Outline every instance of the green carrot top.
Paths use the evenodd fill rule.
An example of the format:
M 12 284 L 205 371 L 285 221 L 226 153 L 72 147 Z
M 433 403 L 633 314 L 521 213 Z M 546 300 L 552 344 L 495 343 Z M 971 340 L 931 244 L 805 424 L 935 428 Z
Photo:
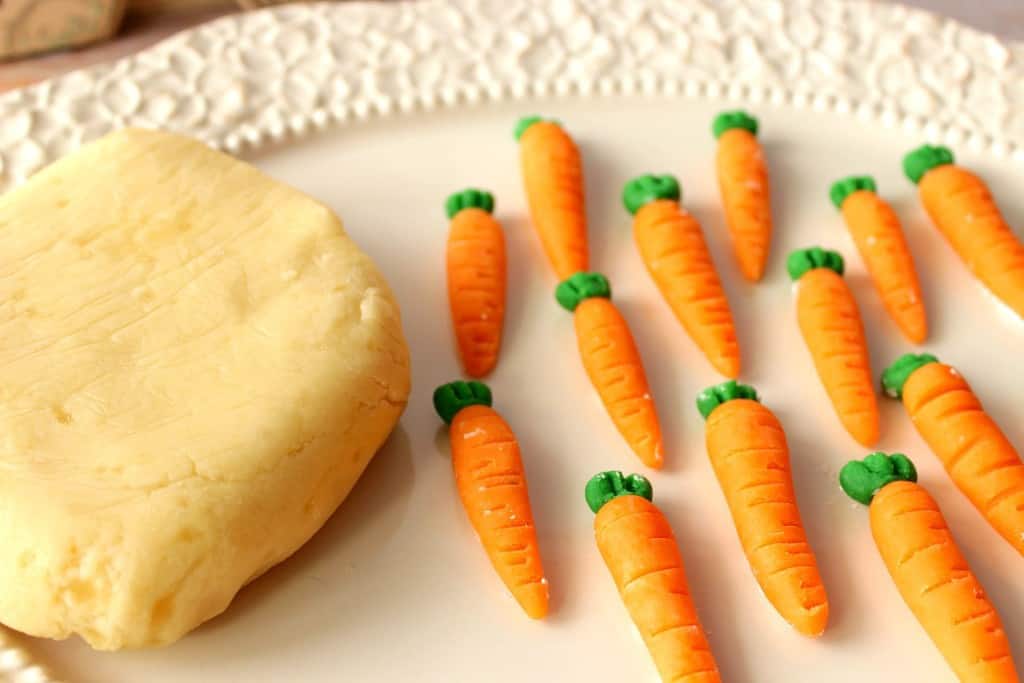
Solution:
M 595 514 L 606 504 L 613 499 L 621 496 L 634 495 L 644 498 L 649 501 L 653 501 L 653 490 L 649 481 L 641 475 L 635 474 L 625 476 L 619 471 L 605 471 L 596 475 L 589 480 L 585 488 L 585 498 L 588 505 Z
M 756 136 L 759 128 L 758 120 L 743 110 L 724 111 L 716 116 L 711 127 L 716 140 L 727 131 L 733 129 L 744 129 Z
M 752 386 L 739 383 L 734 380 L 730 380 L 707 388 L 697 395 L 696 402 L 698 410 L 705 419 L 720 405 L 732 400 L 744 399 L 756 401 L 760 400 L 756 391 Z
M 462 210 L 470 208 L 476 208 L 484 210 L 488 213 L 492 213 L 495 205 L 493 195 L 489 192 L 484 190 L 468 188 L 461 191 L 449 195 L 446 201 L 445 206 L 447 217 L 451 219 Z
M 881 378 L 883 391 L 888 395 L 898 399 L 902 398 L 902 394 L 905 383 L 916 370 L 927 364 L 939 362 L 936 356 L 926 353 L 922 354 L 908 353 L 900 357 L 883 372 Z
M 558 285 L 555 292 L 555 297 L 559 304 L 569 311 L 574 311 L 583 300 L 590 298 L 611 298 L 611 291 L 610 284 L 606 277 L 599 273 L 579 271 L 575 273 Z
M 843 276 L 844 271 L 844 262 L 842 256 L 837 252 L 816 247 L 792 251 L 787 258 L 787 270 L 794 281 L 798 281 L 806 272 L 819 268 L 828 268 Z
M 514 133 L 516 141 L 519 141 L 522 135 L 533 125 L 537 123 L 546 122 L 552 123 L 561 126 L 561 123 L 555 119 L 546 119 L 543 117 L 536 115 L 529 115 L 520 118 L 517 122 Z
M 911 460 L 901 453 L 886 454 L 881 452 L 875 452 L 867 456 L 862 460 L 853 460 L 844 465 L 839 474 L 839 482 L 842 489 L 849 497 L 865 505 L 870 505 L 875 495 L 885 486 L 896 481 L 917 482 L 917 471 Z
M 927 172 L 939 166 L 955 164 L 954 155 L 949 148 L 942 146 L 923 145 L 907 154 L 903 160 L 903 168 L 905 175 L 916 185 Z
M 464 408 L 474 405 L 483 405 L 488 407 L 492 405 L 492 393 L 487 385 L 478 381 L 465 381 L 459 380 L 438 386 L 433 393 L 433 404 L 436 412 L 446 424 L 450 425 L 455 416 Z
M 841 209 L 843 204 L 848 197 L 856 192 L 860 191 L 877 192 L 877 186 L 875 180 L 870 176 L 850 176 L 835 182 L 830 189 L 830 199 L 837 209 Z
M 647 204 L 659 200 L 668 200 L 679 201 L 681 197 L 681 189 L 678 181 L 674 176 L 666 174 L 662 175 L 645 174 L 634 178 L 624 185 L 622 196 L 623 203 L 629 214 L 634 214 Z

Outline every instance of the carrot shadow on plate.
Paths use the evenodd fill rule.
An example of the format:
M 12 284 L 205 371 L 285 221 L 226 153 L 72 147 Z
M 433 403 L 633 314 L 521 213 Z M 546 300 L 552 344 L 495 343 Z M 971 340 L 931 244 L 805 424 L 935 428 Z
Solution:
M 751 283 L 741 274 L 728 230 L 724 211 L 718 201 L 700 200 L 687 203 L 684 197 L 684 206 L 700 222 L 707 245 L 730 307 L 740 348 L 742 375 L 748 382 L 761 377 L 767 371 L 762 361 L 768 360 L 765 354 L 754 353 L 755 341 L 765 328 L 758 316 L 762 313 L 760 303 L 755 299 L 759 288 L 775 286 L 770 257 L 763 282 Z M 701 359 L 705 366 L 708 361 Z
M 313 582 L 320 586 L 319 591 L 330 591 L 336 604 L 338 594 L 358 589 L 358 584 L 344 580 L 346 576 L 325 576 L 323 572 L 342 565 L 353 573 L 371 567 L 374 548 L 384 550 L 406 516 L 414 478 L 411 443 L 403 427 L 400 423 L 370 463 L 348 497 L 313 537 L 290 557 L 241 590 L 225 612 L 201 626 L 190 639 L 217 636 L 245 619 L 258 618 L 257 612 L 279 611 L 282 606 L 272 604 L 276 595 L 291 593 L 296 599 L 289 611 L 297 615 L 311 594 L 305 590 L 299 590 L 302 582 Z M 316 628 L 316 624 L 304 623 L 303 629 L 273 628 L 259 631 L 258 642 L 240 643 L 242 650 L 231 649 L 244 656 L 254 648 L 280 649 L 288 646 L 289 639 L 308 640 L 312 634 L 328 630 Z M 402 599 L 392 602 L 396 610 L 403 608 Z M 388 602 L 384 601 L 377 605 L 385 613 Z M 239 633 L 252 634 L 252 630 L 239 629 Z M 317 614 L 332 619 L 324 610 Z
M 52 658 L 46 658 L 39 645 L 47 641 L 29 636 L 13 630 L 7 630 L 4 634 L 15 646 L 25 651 L 33 662 L 42 665 L 49 676 L 54 680 L 72 680 L 72 674 L 76 683 L 105 683 L 98 678 L 89 678 L 87 673 L 83 674 L 74 667 L 69 665 L 67 660 L 62 658 L 59 662 L 54 662 Z M 69 641 L 61 643 L 65 650 L 73 648 L 83 651 L 87 651 L 88 647 L 81 638 L 75 637 Z M 17 680 L 0 677 L 1 681 Z
M 690 197 L 683 195 L 682 207 L 697 220 L 701 227 L 704 238 L 712 257 L 713 263 L 722 283 L 728 290 L 730 285 L 737 289 L 737 295 L 740 288 L 750 288 L 751 284 L 742 276 L 736 259 L 724 209 L 718 196 L 712 197 Z M 730 290 L 726 294 L 734 294 Z
M 528 214 L 524 211 L 499 213 L 498 218 L 502 225 L 505 233 L 507 260 L 506 308 L 498 364 L 498 370 L 506 362 L 509 350 L 517 345 L 525 343 L 520 337 L 526 334 L 528 317 L 532 299 L 540 295 L 545 286 L 549 285 L 550 304 L 554 305 L 555 278 Z
M 790 248 L 801 248 L 815 245 L 792 245 L 788 238 L 788 227 L 795 224 L 798 212 L 792 203 L 806 200 L 806 194 L 792 192 L 788 188 L 801 187 L 798 170 L 788 160 L 793 156 L 791 146 L 787 143 L 768 138 L 761 142 L 768 168 L 772 223 L 772 233 L 768 258 L 765 269 L 765 278 L 774 273 L 785 274 L 785 262 Z M 827 184 L 822 187 L 821 201 L 828 206 L 828 188 Z
M 858 610 L 856 597 L 861 589 L 852 573 L 854 565 L 850 544 L 835 542 L 843 539 L 843 535 L 836 532 L 835 522 L 840 507 L 861 507 L 847 498 L 838 485 L 838 472 L 850 453 L 857 454 L 858 448 L 851 439 L 851 448 L 838 454 L 807 419 L 788 411 L 772 408 L 785 427 L 790 453 L 794 484 L 803 525 L 816 558 L 829 601 L 829 618 L 825 633 L 820 639 L 824 642 L 841 642 L 862 633 L 866 625 L 863 612 Z M 867 511 L 865 507 L 864 512 L 864 534 L 868 533 Z
M 638 347 L 659 417 L 665 454 L 664 472 L 686 469 L 688 464 L 682 453 L 686 435 L 693 429 L 694 422 L 691 415 L 684 413 L 681 418 L 679 412 L 689 407 L 689 391 L 692 387 L 687 382 L 693 380 L 689 368 L 699 368 L 708 362 L 686 333 L 651 282 L 651 287 L 645 296 L 636 296 L 618 301 L 617 306 L 628 322 Z M 629 467 L 639 468 L 641 463 L 630 455 Z M 623 442 L 623 447 L 631 454 L 630 447 Z
M 596 141 L 585 139 L 578 142 L 583 160 L 585 189 L 584 193 L 588 228 L 588 239 L 590 270 L 605 272 L 604 264 L 613 263 L 628 248 L 632 248 L 631 219 L 619 201 L 623 185 L 630 177 L 619 170 L 610 151 Z

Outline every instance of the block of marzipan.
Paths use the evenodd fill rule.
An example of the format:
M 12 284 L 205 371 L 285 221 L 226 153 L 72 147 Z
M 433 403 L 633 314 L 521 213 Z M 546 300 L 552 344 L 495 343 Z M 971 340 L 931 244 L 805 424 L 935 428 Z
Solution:
M 77 634 L 97 649 L 121 649 L 168 644 L 225 609 L 242 586 L 292 554 L 316 532 L 344 499 L 399 418 L 409 394 L 409 359 L 396 300 L 375 265 L 351 240 L 330 208 L 252 167 L 186 137 L 152 131 L 124 130 L 100 139 L 39 172 L 0 201 L 0 623 L 35 636 L 61 638 Z
M 87 2 L 69 2 L 65 0 L 3 0 L 0 4 L 0 60 L 22 57 L 32 54 L 64 49 L 102 40 L 115 34 L 120 24 L 126 7 L 126 0 L 91 0 Z

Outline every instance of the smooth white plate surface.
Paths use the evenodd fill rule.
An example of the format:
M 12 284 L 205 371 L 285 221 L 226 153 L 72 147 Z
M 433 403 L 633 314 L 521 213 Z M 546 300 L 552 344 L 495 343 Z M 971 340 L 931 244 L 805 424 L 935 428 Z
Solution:
M 379 262 L 398 293 L 413 354 L 414 392 L 402 423 L 337 515 L 294 558 L 244 590 L 230 610 L 169 649 L 102 655 L 77 642 L 28 644 L 60 677 L 80 682 L 263 681 L 420 681 L 457 683 L 538 681 L 653 682 L 657 676 L 597 552 L 582 487 L 600 469 L 644 470 L 612 427 L 581 369 L 571 319 L 553 300 L 554 281 L 526 215 L 512 128 L 519 114 L 539 112 L 561 118 L 583 148 L 593 268 L 605 272 L 640 344 L 667 435 L 667 470 L 651 474 L 656 501 L 673 522 L 700 613 L 726 681 L 741 683 L 951 682 L 955 679 L 896 593 L 870 538 L 867 510 L 845 498 L 835 483 L 840 465 L 866 453 L 843 430 L 827 402 L 797 328 L 783 257 L 791 249 L 818 244 L 840 250 L 867 327 L 876 375 L 908 346 L 886 316 L 827 192 L 832 180 L 850 173 L 872 173 L 903 218 L 925 288 L 933 336 L 926 348 L 961 369 L 1013 441 L 1024 448 L 1019 362 L 1024 323 L 1008 318 L 978 286 L 920 211 L 913 187 L 900 174 L 899 159 L 922 138 L 845 116 L 764 105 L 756 107 L 774 185 L 776 232 L 768 275 L 757 287 L 743 283 L 732 259 L 714 180 L 711 117 L 732 102 L 670 97 L 609 97 L 533 101 L 362 123 L 249 155 L 257 165 L 336 208 L 355 240 Z M 787 428 L 803 516 L 829 591 L 833 618 L 825 637 L 812 642 L 792 632 L 761 595 L 742 553 L 703 448 L 703 425 L 692 400 L 700 389 L 719 380 L 675 321 L 645 272 L 633 244 L 629 220 L 618 199 L 622 184 L 635 174 L 654 171 L 679 175 L 687 205 L 702 221 L 737 319 L 744 362 L 743 380 L 754 384 Z M 496 403 L 521 440 L 553 601 L 550 620 L 533 623 L 520 612 L 489 566 L 456 498 L 445 437 L 429 402 L 434 386 L 460 376 L 450 335 L 443 274 L 446 194 L 470 184 L 490 188 L 507 235 L 511 267 L 505 348 L 491 384 Z M 977 575 L 999 607 L 1019 661 L 1024 663 L 1024 560 L 996 535 L 958 492 L 915 432 L 899 404 L 884 398 L 882 450 L 907 452 L 919 466 L 922 482 L 934 494 Z M 984 174 L 1012 222 L 1024 223 L 1023 170 L 1016 162 L 964 151 L 959 160 Z

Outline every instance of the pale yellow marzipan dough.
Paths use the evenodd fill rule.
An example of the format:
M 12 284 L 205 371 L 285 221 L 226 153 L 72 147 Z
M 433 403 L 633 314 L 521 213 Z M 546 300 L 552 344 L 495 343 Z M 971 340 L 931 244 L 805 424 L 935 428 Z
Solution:
M 226 608 L 239 588 L 299 548 L 337 508 L 397 421 L 409 394 L 409 361 L 396 302 L 374 264 L 349 239 L 331 210 L 251 167 L 184 137 L 127 129 L 99 140 L 37 174 L 26 185 L 0 198 L 0 623 L 33 635 L 60 639 L 78 633 L 95 648 L 114 649 L 168 644 Z

